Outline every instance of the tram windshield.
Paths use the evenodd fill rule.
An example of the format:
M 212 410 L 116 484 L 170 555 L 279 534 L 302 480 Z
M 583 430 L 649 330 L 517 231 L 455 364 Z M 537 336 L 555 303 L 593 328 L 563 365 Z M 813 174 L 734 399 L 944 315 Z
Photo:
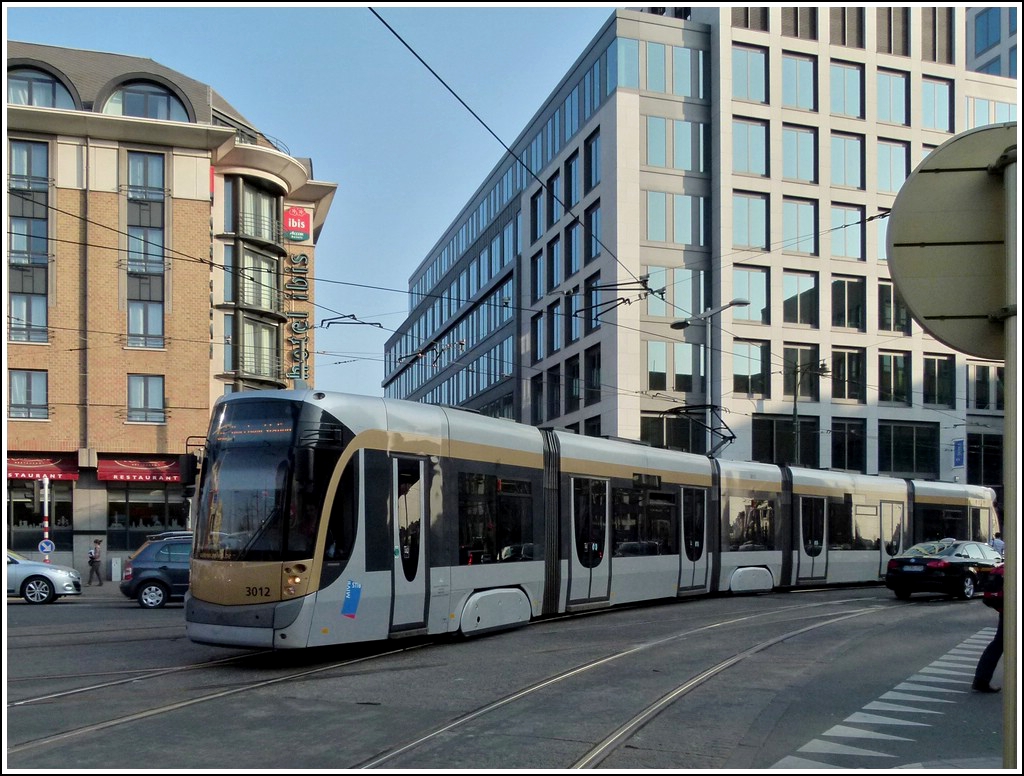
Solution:
M 311 475 L 312 457 L 315 453 L 311 446 L 297 447 L 301 402 L 277 401 L 227 402 L 219 408 L 210 428 L 199 493 L 194 535 L 194 557 L 202 559 L 242 561 L 279 561 L 313 557 L 321 498 L 313 488 L 299 486 Z

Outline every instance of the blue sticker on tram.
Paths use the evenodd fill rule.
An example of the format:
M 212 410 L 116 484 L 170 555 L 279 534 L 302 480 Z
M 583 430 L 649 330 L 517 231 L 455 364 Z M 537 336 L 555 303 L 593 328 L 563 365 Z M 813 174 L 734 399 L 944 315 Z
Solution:
M 350 579 L 347 583 L 346 592 L 343 605 L 341 612 L 344 617 L 355 618 L 358 607 L 361 594 L 361 584 Z

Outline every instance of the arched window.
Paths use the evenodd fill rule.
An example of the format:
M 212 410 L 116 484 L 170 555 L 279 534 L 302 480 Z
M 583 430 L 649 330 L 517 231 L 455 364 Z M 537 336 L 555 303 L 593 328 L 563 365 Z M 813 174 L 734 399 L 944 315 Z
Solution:
M 151 82 L 136 81 L 124 84 L 112 93 L 103 107 L 103 114 L 188 122 L 190 117 L 181 101 L 165 87 Z
M 69 91 L 56 77 L 44 71 L 32 68 L 17 68 L 9 71 L 7 78 L 9 104 L 66 109 L 75 109 L 74 99 Z

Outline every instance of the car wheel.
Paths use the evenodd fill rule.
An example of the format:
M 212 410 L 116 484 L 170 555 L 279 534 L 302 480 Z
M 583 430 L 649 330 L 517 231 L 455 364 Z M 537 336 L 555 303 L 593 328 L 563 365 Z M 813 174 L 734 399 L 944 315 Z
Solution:
M 900 600 L 909 600 L 911 596 L 911 591 L 905 588 L 896 588 L 894 591 L 895 597 Z
M 137 595 L 138 603 L 144 608 L 159 608 L 164 606 L 168 598 L 168 589 L 161 582 L 147 582 L 141 586 Z
M 50 603 L 57 598 L 56 592 L 52 583 L 44 577 L 38 576 L 28 578 L 22 587 L 22 596 L 27 603 L 34 604 L 43 604 Z
M 961 587 L 958 593 L 958 597 L 964 600 L 970 600 L 974 595 L 976 587 L 976 582 L 975 577 L 971 574 L 966 574 L 962 580 Z

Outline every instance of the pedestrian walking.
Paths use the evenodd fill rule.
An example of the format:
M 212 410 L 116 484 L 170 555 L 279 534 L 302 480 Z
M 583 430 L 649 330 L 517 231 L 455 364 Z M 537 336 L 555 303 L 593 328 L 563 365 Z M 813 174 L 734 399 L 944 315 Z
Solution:
M 1004 566 L 997 566 L 988 573 L 983 596 L 983 602 L 998 612 L 998 624 L 996 633 L 993 639 L 984 649 L 977 665 L 972 687 L 974 691 L 982 693 L 997 693 L 1000 688 L 991 687 L 991 681 L 997 665 L 1003 653 L 1003 590 Z
M 88 584 L 90 587 L 93 583 L 93 577 L 95 576 L 99 585 L 102 586 L 103 582 L 101 570 L 101 549 L 102 539 L 95 539 L 92 547 L 89 552 L 89 573 Z
M 1001 536 L 1001 532 L 995 532 L 990 544 L 990 546 L 994 549 L 1001 555 L 1005 555 L 1005 543 Z

